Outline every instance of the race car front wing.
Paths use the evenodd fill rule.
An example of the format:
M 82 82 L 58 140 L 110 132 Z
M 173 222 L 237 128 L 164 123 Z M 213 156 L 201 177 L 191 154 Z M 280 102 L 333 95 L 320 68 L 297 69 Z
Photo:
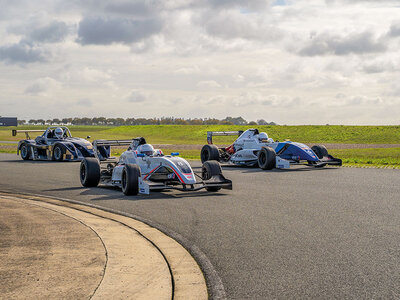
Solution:
M 185 184 L 181 183 L 177 184 L 173 184 L 166 182 L 155 182 L 147 180 L 141 178 L 139 181 L 139 193 L 144 194 L 148 194 L 152 191 L 157 191 L 170 189 L 188 192 L 193 191 L 197 191 L 203 189 L 216 187 L 214 188 L 220 188 L 225 189 L 232 190 L 232 181 L 226 178 L 221 174 L 212 176 L 210 179 L 201 181 L 193 184 Z

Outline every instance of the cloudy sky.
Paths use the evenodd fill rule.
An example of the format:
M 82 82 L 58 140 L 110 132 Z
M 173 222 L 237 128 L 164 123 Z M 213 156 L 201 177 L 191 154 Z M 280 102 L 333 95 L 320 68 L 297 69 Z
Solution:
M 212 117 L 241 116 L 248 120 L 264 119 L 282 124 L 400 124 L 400 1 L 369 0 L 88 0 L 0 0 L 0 116 L 16 116 L 22 119 L 102 116 L 109 117 Z

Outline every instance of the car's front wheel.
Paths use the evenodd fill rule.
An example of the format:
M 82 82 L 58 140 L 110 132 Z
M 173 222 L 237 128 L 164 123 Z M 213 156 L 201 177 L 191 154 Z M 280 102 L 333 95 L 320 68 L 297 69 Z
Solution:
M 29 160 L 30 158 L 30 148 L 27 144 L 23 143 L 25 144 L 22 144 L 20 149 L 21 157 L 24 160 Z
M 85 187 L 94 187 L 98 185 L 100 180 L 100 165 L 97 159 L 95 158 L 90 158 L 90 157 L 82 160 L 80 167 L 80 178 L 81 184 Z
M 59 162 L 63 161 L 65 151 L 64 147 L 60 145 L 55 145 L 53 149 L 53 158 L 55 161 L 59 161 Z
M 122 190 L 125 195 L 137 195 L 139 192 L 139 179 L 141 175 L 141 172 L 139 166 L 135 164 L 126 164 L 122 172 L 121 184 Z
M 328 156 L 328 152 L 327 148 L 323 145 L 315 145 L 310 149 L 316 154 L 319 159 L 321 159 Z
M 213 176 L 222 174 L 222 170 L 220 165 L 219 162 L 215 161 L 205 161 L 202 167 L 202 178 L 203 180 L 207 180 L 209 179 Z M 221 187 L 206 187 L 207 192 L 208 191 L 215 192 L 221 189 Z

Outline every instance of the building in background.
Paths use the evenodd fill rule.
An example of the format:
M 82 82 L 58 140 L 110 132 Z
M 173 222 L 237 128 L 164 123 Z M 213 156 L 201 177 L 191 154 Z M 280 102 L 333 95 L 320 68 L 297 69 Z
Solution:
M 17 118 L 15 117 L 0 117 L 0 126 L 17 126 L 18 124 Z

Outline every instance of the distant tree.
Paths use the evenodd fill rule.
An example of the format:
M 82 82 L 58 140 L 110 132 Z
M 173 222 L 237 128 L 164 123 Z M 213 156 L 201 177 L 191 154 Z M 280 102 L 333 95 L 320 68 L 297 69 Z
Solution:
M 19 125 L 23 125 L 27 123 L 26 122 L 25 120 L 17 120 L 17 124 Z
M 176 118 L 174 124 L 177 125 L 188 125 L 189 123 L 189 122 L 181 118 L 178 118 L 177 120 Z
M 222 125 L 234 125 L 234 123 L 230 121 L 225 120 L 221 120 L 219 124 Z
M 220 124 L 221 121 L 217 119 L 213 118 L 214 119 L 209 118 L 211 119 L 204 119 L 203 122 L 204 125 L 215 125 Z
M 263 119 L 259 119 L 258 121 L 257 119 L 257 124 L 260 125 L 268 125 L 268 122 Z
M 30 124 L 37 124 L 38 123 L 37 120 L 33 119 L 31 119 L 27 122 Z
M 247 124 L 253 126 L 256 125 L 258 124 L 254 121 L 252 121 Z
M 74 117 L 70 123 L 73 125 L 81 125 L 81 119 L 76 117 L 75 119 Z
M 46 124 L 51 125 L 52 125 L 52 120 L 48 119 L 47 121 L 46 119 Z
M 114 118 L 107 118 L 106 120 L 106 124 L 109 125 L 115 125 L 116 123 L 116 119 Z
M 122 126 L 120 125 L 125 125 L 125 120 L 122 118 L 116 118 L 115 120 L 115 124 L 113 125 Z
M 226 117 L 223 121 L 230 122 L 235 125 L 247 125 L 247 121 L 241 117 L 234 117 L 236 118 L 230 117 Z
M 42 119 L 38 119 L 37 122 L 37 124 L 45 125 L 46 121 Z
M 61 120 L 57 118 L 55 118 L 52 120 L 52 124 L 61 124 Z

